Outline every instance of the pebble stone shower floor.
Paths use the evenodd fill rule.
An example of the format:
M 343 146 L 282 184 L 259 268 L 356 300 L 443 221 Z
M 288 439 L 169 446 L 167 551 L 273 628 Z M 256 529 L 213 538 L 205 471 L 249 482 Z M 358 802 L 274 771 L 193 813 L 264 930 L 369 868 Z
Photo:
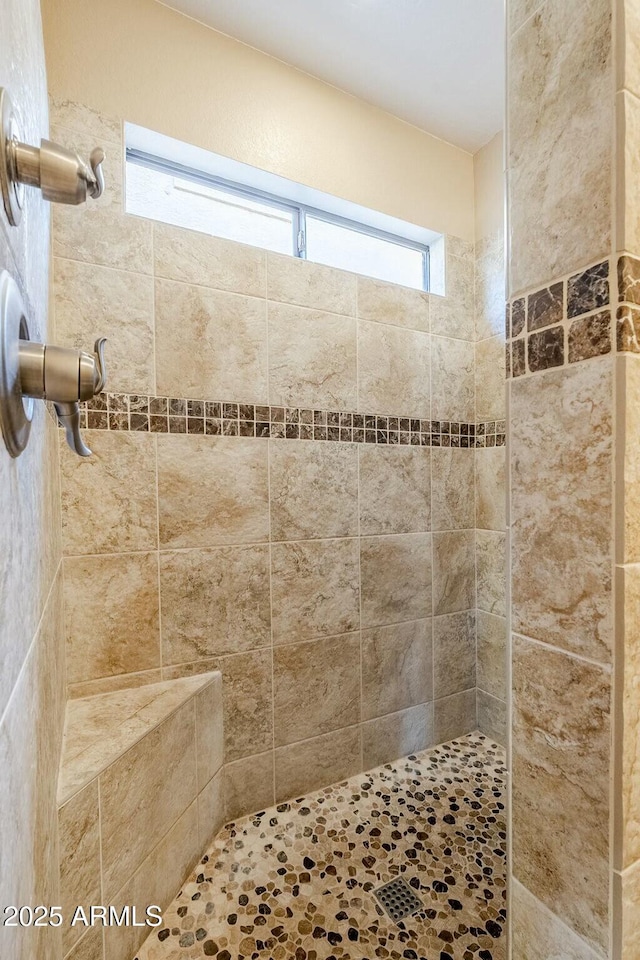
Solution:
M 356 776 L 293 802 L 283 803 L 224 827 L 165 914 L 163 928 L 153 932 L 136 954 L 137 960 L 193 960 L 209 956 L 222 960 L 375 960 L 506 960 L 506 876 L 505 757 L 502 748 L 476 733 Z M 372 892 L 397 876 L 403 876 L 423 903 L 425 909 L 395 924 L 384 912 Z

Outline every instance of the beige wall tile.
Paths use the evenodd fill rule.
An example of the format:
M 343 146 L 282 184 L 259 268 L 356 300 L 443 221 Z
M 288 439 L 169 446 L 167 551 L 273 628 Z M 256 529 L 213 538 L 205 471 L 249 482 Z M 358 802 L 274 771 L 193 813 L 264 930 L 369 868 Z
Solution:
M 640 512 L 637 507 L 640 497 L 640 358 L 630 355 L 616 358 L 619 389 L 622 387 L 624 394 L 620 399 L 625 408 L 619 412 L 618 436 L 619 452 L 624 456 L 624 484 L 620 484 L 619 497 L 617 541 L 616 548 L 618 562 L 629 563 L 640 562 Z
M 103 929 L 100 927 L 95 927 L 88 930 L 77 944 L 65 958 L 65 960 L 103 960 Z
M 64 664 L 61 577 L 57 576 L 43 611 L 42 623 L 24 662 L 10 701 L 0 723 L 0 761 L 3 773 L 0 779 L 0 800 L 4 814 L 0 820 L 0 849 L 2 853 L 2 868 L 0 872 L 0 899 L 3 904 L 50 904 L 59 902 L 58 835 L 56 789 L 64 719 Z M 45 944 L 52 949 L 56 959 L 61 951 L 62 930 L 42 929 L 4 928 L 2 954 L 22 960 L 43 955 Z
M 405 709 L 431 700 L 433 695 L 433 662 L 432 625 L 430 619 L 404 623 L 362 631 L 362 719 L 367 720 Z
M 361 613 L 363 626 L 374 626 L 421 619 L 430 616 L 432 608 L 431 595 L 432 570 L 431 565 L 431 534 L 407 534 L 381 537 L 362 538 L 360 542 L 360 563 L 362 596 Z
M 476 686 L 476 626 L 474 613 L 467 611 L 433 618 L 434 666 L 434 698 L 440 699 Z
M 160 665 L 158 576 L 157 554 L 127 554 L 118 556 L 67 558 L 64 566 L 67 679 L 72 683 L 95 678 L 156 668 Z
M 622 815 L 618 825 L 620 832 L 620 852 L 615 865 L 619 869 L 627 868 L 640 859 L 640 654 L 638 647 L 638 639 L 640 604 L 640 566 L 635 565 L 617 569 L 617 591 L 621 601 L 619 615 L 620 631 L 619 654 L 624 664 L 624 673 L 618 694 L 621 704 L 616 740 L 621 741 L 621 780 L 617 785 L 622 795 Z
M 274 738 L 276 747 L 306 739 L 357 723 L 360 719 L 360 634 L 345 635 L 296 644 L 289 644 L 275 648 L 273 656 L 274 686 Z
M 199 848 L 201 852 L 205 850 L 224 824 L 225 820 L 224 777 L 224 768 L 220 768 L 216 774 L 199 794 L 197 800 Z
M 621 932 L 621 960 L 634 960 L 640 940 L 640 862 L 638 862 L 622 874 L 614 874 L 614 881 L 616 892 L 620 896 L 622 913 Z M 618 932 L 614 929 L 614 934 Z
M 268 303 L 269 353 L 269 403 L 312 408 L 347 410 L 355 410 L 357 394 L 357 367 L 356 320 L 347 317 L 276 303 Z
M 156 351 L 156 375 L 158 393 L 170 396 L 235 400 L 248 403 L 265 403 L 267 395 L 267 330 L 266 305 L 264 300 L 166 280 L 157 280 L 155 285 Z
M 106 354 L 109 390 L 145 394 L 155 392 L 154 345 L 154 300 L 153 281 L 149 276 L 78 261 L 55 258 L 54 265 L 55 334 L 57 344 L 65 346 L 73 346 L 90 353 L 98 336 L 107 336 Z
M 381 445 L 362 445 L 358 447 L 359 459 L 360 511 L 360 533 L 365 536 L 394 533 L 427 532 L 431 527 L 431 453 L 430 449 L 407 446 L 387 448 Z
M 157 521 L 155 438 L 149 434 L 85 430 L 84 437 L 93 454 L 90 458 L 79 458 L 62 442 L 60 448 L 63 547 L 66 554 L 75 555 L 153 550 L 158 546 Z
M 433 704 L 434 714 L 434 743 L 443 743 L 459 737 L 472 731 L 477 728 L 476 707 L 476 692 L 474 688 L 441 699 L 435 700 Z
M 327 785 L 338 782 L 351 776 L 361 770 L 361 738 L 359 725 L 345 729 L 332 732 L 316 738 L 276 749 L 275 756 L 276 802 L 298 797 Z
M 147 735 L 101 774 L 100 779 L 103 896 L 110 901 L 140 866 L 156 845 L 196 797 L 195 705 L 191 700 Z
M 434 531 L 473 528 L 475 524 L 473 486 L 474 456 L 468 449 L 446 448 L 434 448 L 431 455 L 432 477 L 432 527 Z
M 436 420 L 475 421 L 474 346 L 472 342 L 448 339 L 433 336 L 432 341 L 431 366 L 431 382 L 432 418 Z
M 114 206 L 88 205 L 79 210 L 75 208 L 57 204 L 52 208 L 53 238 L 53 253 L 56 257 L 146 274 L 152 274 L 152 223 L 146 220 L 125 214 Z
M 505 309 L 506 293 L 504 247 L 502 231 L 486 245 L 484 255 L 476 260 L 476 324 L 475 329 L 477 342 L 495 336 L 505 337 Z
M 429 380 L 430 358 L 430 338 L 428 334 L 361 320 L 358 324 L 358 408 L 363 411 L 423 418 L 430 418 L 430 387 Z
M 477 606 L 481 609 L 499 616 L 506 616 L 506 535 L 500 532 L 476 530 L 476 590 Z
M 597 949 L 606 950 L 608 935 L 609 876 L 609 840 L 610 674 L 604 669 L 518 637 L 513 638 L 513 867 L 515 876 L 551 909 L 564 918 L 570 927 Z
M 202 690 L 195 696 L 196 718 L 196 744 L 197 789 L 202 792 L 223 765 L 224 745 L 222 675 L 216 677 Z
M 119 910 L 125 905 L 136 906 L 138 916 L 144 916 L 146 908 L 150 903 L 160 905 L 163 909 L 169 904 L 198 860 L 202 852 L 199 842 L 197 804 L 194 800 L 145 860 L 136 873 L 114 897 L 112 902 Z M 105 928 L 105 957 L 109 960 L 131 960 L 140 944 L 148 935 L 150 928 L 125 926 Z
M 358 449 L 353 444 L 329 444 L 319 441 L 269 441 L 271 540 L 291 540 L 355 536 L 358 532 Z
M 451 613 L 469 609 L 475 605 L 475 535 L 473 530 L 433 533 L 433 607 L 435 615 Z
M 505 477 L 506 467 L 506 455 L 504 447 L 478 448 L 475 453 L 475 487 L 476 509 L 476 528 L 501 531 L 505 529 L 506 501 Z
M 451 238 L 447 237 L 446 273 L 445 280 L 446 297 L 432 296 L 431 301 L 431 332 L 437 335 L 472 341 L 474 337 L 474 269 L 473 256 L 459 257 L 451 253 Z
M 538 285 L 607 254 L 610 248 L 612 116 L 609 93 L 612 85 L 610 6 L 609 0 L 549 0 L 544 10 L 529 18 L 511 39 L 509 58 L 509 190 L 511 242 L 511 294 Z M 530 2 L 519 11 L 533 12 Z
M 274 753 L 270 751 L 259 755 L 247 757 L 224 765 L 225 821 L 231 821 L 273 805 L 275 801 L 274 784 Z
M 617 132 L 617 171 L 619 179 L 617 192 L 616 249 L 637 252 L 640 248 L 640 216 L 638 212 L 638 205 L 640 198 L 637 178 L 640 174 L 640 165 L 638 159 L 638 147 L 640 143 L 640 102 L 637 94 L 621 91 L 616 96 Z M 626 37 L 630 37 L 632 28 L 628 24 L 624 32 Z M 627 10 L 636 4 L 626 2 Z M 637 12 L 633 15 L 637 21 L 638 16 Z
M 511 905 L 512 921 L 513 955 L 524 960 L 601 960 L 602 954 L 593 950 L 541 902 L 515 879 L 512 883 Z
M 266 297 L 266 252 L 258 248 L 161 223 L 153 223 L 154 247 L 154 268 L 156 277 L 196 284 L 254 297 Z
M 65 955 L 85 931 L 82 926 L 70 927 L 70 920 L 77 906 L 82 905 L 86 910 L 92 905 L 101 903 L 101 873 L 98 783 L 95 779 L 91 784 L 61 807 L 58 816 L 60 872 L 60 889 L 62 914 L 65 919 L 62 937 Z
M 268 296 L 270 300 L 310 307 L 338 314 L 355 315 L 357 279 L 355 275 L 323 265 L 286 256 L 268 253 Z
M 611 561 L 612 547 L 611 517 L 612 427 L 612 366 L 608 357 L 511 383 L 512 555 L 512 599 L 513 630 L 604 662 L 610 658 L 612 619 Z
M 480 341 L 476 344 L 475 369 L 476 417 L 478 421 L 505 419 L 506 409 L 505 386 L 505 346 L 504 335 Z
M 160 682 L 162 678 L 161 667 L 155 669 L 134 673 L 123 674 L 75 683 L 67 684 L 67 698 L 76 699 L 114 691 L 135 688 L 152 683 Z
M 429 295 L 424 292 L 370 278 L 357 277 L 357 302 L 358 318 L 366 320 L 375 321 L 416 330 L 429 332 Z
M 194 550 L 160 553 L 160 585 L 162 609 L 162 648 L 164 665 L 188 662 L 270 645 L 270 601 L 269 552 L 267 545 L 222 548 L 208 551 Z
M 363 768 L 367 770 L 425 749 L 433 744 L 433 706 L 429 703 L 424 703 L 366 722 L 362 724 Z
M 495 698 L 505 701 L 507 697 L 506 673 L 507 669 L 507 633 L 506 622 L 503 617 L 493 615 L 478 609 L 477 614 L 477 686 Z
M 50 122 L 52 126 L 59 125 L 66 127 L 75 132 L 91 138 L 92 141 L 108 141 L 114 143 L 120 142 L 122 138 L 122 121 L 118 118 L 110 116 L 92 108 L 85 104 L 65 98 L 49 95 Z
M 507 726 L 507 707 L 505 701 L 496 698 L 478 688 L 477 693 L 477 725 L 479 730 L 492 740 L 503 746 L 507 744 L 508 733 Z
M 358 540 L 328 540 L 273 544 L 271 550 L 273 642 L 277 644 L 310 639 L 324 635 L 333 636 L 347 633 L 359 627 L 359 593 Z
M 266 648 L 219 659 L 216 668 L 221 670 L 223 677 L 224 731 L 225 737 L 225 762 L 260 753 L 272 747 L 273 741 L 272 650 Z
M 183 436 L 166 435 L 158 438 L 158 477 L 160 544 L 164 548 L 211 547 L 232 543 L 253 542 L 267 539 L 269 530 L 267 445 L 254 439 Z

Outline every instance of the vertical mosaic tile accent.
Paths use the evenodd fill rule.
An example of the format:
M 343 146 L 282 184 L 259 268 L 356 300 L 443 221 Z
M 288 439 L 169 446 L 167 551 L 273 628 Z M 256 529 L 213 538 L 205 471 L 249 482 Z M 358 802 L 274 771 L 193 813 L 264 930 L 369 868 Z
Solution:
M 609 261 L 607 260 L 569 278 L 568 283 L 567 306 L 567 317 L 573 318 L 600 308 L 608 304 L 610 300 L 609 287 Z
M 525 343 L 524 339 L 513 341 L 512 346 L 512 374 L 514 378 L 524 375 L 526 372 L 525 347 Z
M 513 301 L 511 311 L 511 337 L 516 338 L 524 331 L 526 323 L 526 302 L 525 298 L 520 298 Z
M 589 316 L 573 321 L 569 329 L 568 342 L 568 360 L 570 364 L 611 352 L 611 315 L 609 310 L 601 313 Z
M 508 380 L 609 354 L 613 348 L 613 326 L 610 283 L 611 261 L 605 260 L 513 300 L 506 310 L 510 317 L 511 337 L 506 349 L 505 372 Z M 627 305 L 617 309 L 616 346 L 618 351 L 639 351 L 640 343 L 633 307 Z M 640 260 L 621 255 L 617 263 L 621 299 L 640 298 Z
M 561 325 L 553 328 L 531 334 L 528 339 L 528 360 L 529 368 L 533 373 L 554 367 L 562 366 L 564 362 L 564 330 Z
M 625 305 L 618 308 L 616 322 L 616 330 L 617 352 L 625 352 L 640 353 L 640 310 L 633 307 Z
M 636 304 L 640 304 L 640 260 L 634 257 L 623 255 L 618 259 L 618 294 L 620 302 L 626 302 Z
M 162 927 L 151 934 L 136 954 L 136 960 L 195 960 L 213 955 L 220 960 L 246 960 L 261 957 L 277 960 L 357 960 L 382 958 L 506 960 L 506 843 L 504 751 L 478 733 L 376 769 L 292 802 L 281 804 L 224 827 L 164 915 Z M 404 877 L 425 908 L 397 923 L 388 917 L 374 896 L 375 889 L 397 877 Z
M 529 295 L 527 310 L 527 326 L 529 331 L 535 331 L 561 322 L 563 318 L 564 304 L 564 284 L 560 282 Z

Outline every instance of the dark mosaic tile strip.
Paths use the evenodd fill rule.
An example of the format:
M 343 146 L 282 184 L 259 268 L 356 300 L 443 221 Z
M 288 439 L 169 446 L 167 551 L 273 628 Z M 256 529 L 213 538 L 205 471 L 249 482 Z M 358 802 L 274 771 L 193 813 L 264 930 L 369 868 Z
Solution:
M 505 375 L 507 380 L 608 354 L 612 351 L 612 320 L 609 308 L 611 298 L 610 279 L 610 260 L 605 260 L 562 281 L 555 282 L 507 304 L 507 332 L 510 336 L 505 352 Z M 620 299 L 640 301 L 640 260 L 624 256 L 618 259 L 618 276 L 620 287 Z M 631 307 L 618 309 L 617 350 L 640 352 L 640 323 L 636 326 Z
M 611 339 L 611 316 L 609 310 L 597 314 L 581 318 L 573 321 L 569 329 L 568 340 L 568 362 L 573 363 L 588 359 L 593 357 L 610 353 L 612 348 Z
M 513 301 L 511 309 L 511 337 L 516 338 L 524 331 L 526 323 L 526 301 L 524 297 Z
M 607 260 L 569 278 L 567 289 L 567 317 L 574 318 L 608 305 L 610 301 L 609 284 L 609 261 Z
M 616 331 L 617 351 L 621 352 L 640 353 L 640 310 L 634 307 L 625 305 L 618 308 L 616 322 Z
M 618 259 L 617 269 L 618 271 L 618 298 L 620 302 L 626 302 L 636 304 L 640 304 L 640 259 L 624 255 Z
M 99 395 L 81 407 L 82 427 L 102 430 L 192 434 L 210 436 L 229 436 L 364 443 L 371 444 L 469 448 L 504 444 L 505 421 L 479 423 L 428 420 L 357 413 L 174 398 L 165 398 L 110 393 Z
M 527 327 L 530 332 L 562 322 L 564 310 L 564 285 L 561 281 L 528 296 L 527 315 Z
M 533 333 L 529 336 L 527 344 L 529 369 L 533 373 L 550 368 L 562 366 L 564 362 L 564 329 L 561 325 L 549 329 Z

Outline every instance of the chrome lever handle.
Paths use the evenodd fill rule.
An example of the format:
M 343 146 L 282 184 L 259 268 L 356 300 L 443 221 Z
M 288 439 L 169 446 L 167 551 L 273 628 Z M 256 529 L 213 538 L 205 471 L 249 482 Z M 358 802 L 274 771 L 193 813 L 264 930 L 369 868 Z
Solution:
M 77 454 L 82 457 L 92 456 L 92 452 L 85 444 L 80 431 L 80 413 L 78 403 L 59 403 L 53 402 L 59 422 L 65 431 L 65 435 L 68 446 Z
M 107 341 L 107 337 L 100 337 L 95 341 L 94 348 L 95 369 L 94 386 L 94 395 L 101 393 L 105 386 L 107 374 L 104 352 L 105 352 L 105 345 Z
M 104 177 L 102 168 L 102 164 L 105 158 L 105 154 L 103 148 L 97 147 L 92 150 L 90 157 L 90 165 L 93 176 L 92 181 L 87 181 L 89 194 L 94 199 L 98 199 L 104 193 Z

